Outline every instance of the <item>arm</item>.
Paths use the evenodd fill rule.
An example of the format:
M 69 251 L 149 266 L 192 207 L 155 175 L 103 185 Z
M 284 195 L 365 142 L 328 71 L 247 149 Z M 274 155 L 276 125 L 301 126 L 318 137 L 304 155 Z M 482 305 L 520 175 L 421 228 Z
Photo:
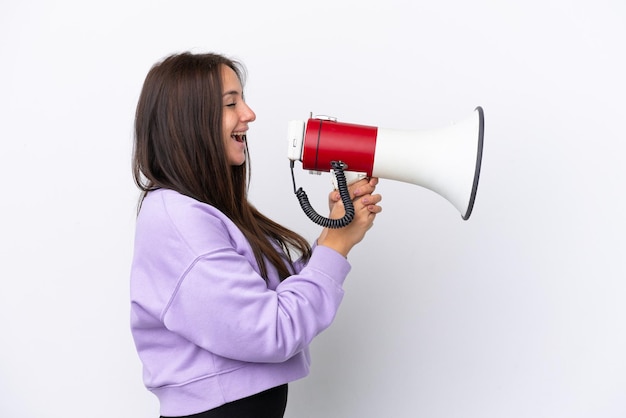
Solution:
M 208 216 L 203 219 L 202 237 L 210 242 L 204 242 L 203 247 L 207 249 L 202 255 L 196 258 L 184 274 L 162 315 L 163 322 L 168 329 L 217 355 L 237 360 L 253 362 L 283 362 L 306 347 L 314 337 L 328 327 L 334 318 L 343 296 L 342 284 L 351 267 L 344 257 L 326 247 L 318 246 L 314 251 L 307 265 L 298 273 L 286 279 L 274 290 L 269 289 L 254 267 L 250 257 L 232 245 L 232 237 L 224 233 L 224 225 L 221 219 Z

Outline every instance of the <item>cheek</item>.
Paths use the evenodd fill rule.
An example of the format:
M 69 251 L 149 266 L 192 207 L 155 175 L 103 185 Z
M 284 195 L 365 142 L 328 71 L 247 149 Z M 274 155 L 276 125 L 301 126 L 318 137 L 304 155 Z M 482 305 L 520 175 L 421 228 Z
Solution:
M 233 130 L 234 129 L 232 123 L 230 123 L 230 122 L 226 116 L 224 116 L 222 126 L 222 133 L 224 141 L 228 141 Z
M 238 118 L 234 111 L 230 108 L 226 108 L 223 113 L 222 116 L 222 125 L 223 129 L 229 133 L 237 126 L 238 122 Z

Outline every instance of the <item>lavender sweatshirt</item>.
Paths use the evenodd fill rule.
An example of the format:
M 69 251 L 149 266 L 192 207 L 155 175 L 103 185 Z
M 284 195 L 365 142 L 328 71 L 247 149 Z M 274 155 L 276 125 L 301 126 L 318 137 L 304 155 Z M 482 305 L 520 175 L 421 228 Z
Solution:
M 218 406 L 303 377 L 308 374 L 310 361 L 308 347 L 313 338 L 330 325 L 335 316 L 343 296 L 342 285 L 351 267 L 342 255 L 325 246 L 316 246 L 307 265 L 297 264 L 295 274 L 280 283 L 274 268 L 269 267 L 269 285 L 260 275 L 252 250 L 241 231 L 222 213 L 216 208 L 170 190 L 161 189 L 148 194 L 137 219 L 134 255 L 131 272 L 131 330 L 142 365 L 145 386 L 159 398 L 161 415 L 176 416 L 198 413 Z

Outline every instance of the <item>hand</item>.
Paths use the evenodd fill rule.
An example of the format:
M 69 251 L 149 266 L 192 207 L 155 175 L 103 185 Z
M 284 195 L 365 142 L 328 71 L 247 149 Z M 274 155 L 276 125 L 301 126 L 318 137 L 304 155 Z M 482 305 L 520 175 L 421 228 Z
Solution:
M 374 177 L 363 179 L 355 182 L 349 185 L 348 188 L 350 196 L 353 201 L 357 198 L 364 195 L 373 193 L 378 183 L 378 178 Z M 329 210 L 332 212 L 334 206 L 337 202 L 341 202 L 341 197 L 338 190 L 333 190 L 329 195 Z
M 382 199 L 380 194 L 372 194 L 378 183 L 378 178 L 373 177 L 361 180 L 349 186 L 350 196 L 352 199 L 355 211 L 355 216 L 351 223 L 345 227 L 336 229 L 324 229 L 318 240 L 318 244 L 330 247 L 346 256 L 353 247 L 362 240 L 366 233 L 371 227 L 377 214 L 383 210 L 378 204 Z M 345 213 L 344 207 L 338 192 L 334 191 L 329 194 L 329 206 L 331 210 L 331 218 L 335 219 L 342 218 Z

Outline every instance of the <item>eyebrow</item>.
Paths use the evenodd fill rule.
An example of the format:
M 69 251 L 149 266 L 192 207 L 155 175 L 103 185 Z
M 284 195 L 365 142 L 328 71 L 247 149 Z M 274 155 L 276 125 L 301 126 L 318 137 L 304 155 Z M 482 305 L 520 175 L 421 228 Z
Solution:
M 239 91 L 235 90 L 231 90 L 231 91 L 226 92 L 223 94 L 223 98 L 224 97 L 231 95 L 236 95 L 236 96 L 240 95 Z

